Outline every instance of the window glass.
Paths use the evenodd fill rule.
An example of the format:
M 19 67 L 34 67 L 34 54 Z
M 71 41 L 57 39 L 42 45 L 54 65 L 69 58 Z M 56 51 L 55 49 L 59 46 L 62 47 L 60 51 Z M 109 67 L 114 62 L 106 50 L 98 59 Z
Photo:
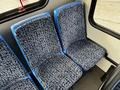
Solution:
M 4 13 L 11 10 L 18 8 L 18 10 L 21 6 L 21 4 L 20 0 L 0 0 L 0 14 Z M 21 0 L 23 4 L 23 6 L 28 5 L 39 1 L 41 0 Z
M 96 23 L 103 27 L 107 28 L 112 31 L 117 33 L 120 34 L 120 0 L 97 0 L 97 2 L 94 14 L 94 19 Z

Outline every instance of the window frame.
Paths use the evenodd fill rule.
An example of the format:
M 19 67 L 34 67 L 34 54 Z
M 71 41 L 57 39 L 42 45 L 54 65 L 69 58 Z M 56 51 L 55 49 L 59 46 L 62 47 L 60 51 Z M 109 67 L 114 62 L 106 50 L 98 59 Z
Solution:
M 97 3 L 97 0 L 92 0 L 91 3 L 89 14 L 88 19 L 91 25 L 99 30 L 101 30 L 101 31 L 110 35 L 120 40 L 120 34 L 117 33 L 105 27 L 101 26 L 95 22 L 94 18 L 94 14 Z
M 20 12 L 18 12 L 18 8 L 16 8 L 12 10 L 5 12 L 1 14 L 0 15 L 0 24 L 8 21 L 16 18 L 27 14 L 38 10 L 43 8 L 48 4 L 49 0 L 40 0 L 40 1 L 27 5 L 24 6 L 25 10 L 26 11 Z

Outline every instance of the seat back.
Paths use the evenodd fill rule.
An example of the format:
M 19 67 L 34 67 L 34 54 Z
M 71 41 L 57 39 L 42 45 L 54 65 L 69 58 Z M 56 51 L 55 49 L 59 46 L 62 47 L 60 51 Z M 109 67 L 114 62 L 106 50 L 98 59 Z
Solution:
M 49 13 L 47 13 L 49 12 L 45 13 L 31 17 L 14 25 L 11 27 L 13 34 L 14 35 L 17 42 L 29 63 L 30 67 L 33 69 L 45 61 L 44 59 L 40 59 L 49 54 L 55 54 L 60 52 L 61 50 L 60 46 L 56 32 L 56 30 L 55 30 L 53 22 Z
M 64 49 L 64 51 L 67 47 L 68 49 L 68 46 L 76 41 L 81 40 L 86 38 L 85 24 L 84 15 L 84 5 L 80 2 L 74 2 L 67 4 L 60 7 L 54 10 L 54 15 L 55 23 L 57 27 L 58 32 L 63 46 L 62 46 Z
M 0 36 L 0 89 L 1 90 L 1 88 L 2 88 L 10 84 L 11 83 L 15 82 L 19 79 L 23 79 L 26 75 L 25 71 L 22 69 L 24 69 L 20 64 L 20 62 L 19 62 L 17 57 L 16 56 L 9 47 L 3 38 Z

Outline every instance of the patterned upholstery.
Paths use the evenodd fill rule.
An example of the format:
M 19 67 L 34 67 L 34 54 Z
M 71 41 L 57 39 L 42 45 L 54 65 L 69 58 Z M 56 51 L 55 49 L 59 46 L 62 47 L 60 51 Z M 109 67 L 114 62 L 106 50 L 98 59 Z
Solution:
M 70 57 L 71 55 L 71 59 L 72 58 L 80 65 L 85 69 L 83 70 L 88 70 L 95 65 L 98 61 L 99 60 L 100 60 L 102 56 L 103 56 L 105 52 L 104 49 L 92 42 L 88 40 L 79 40 L 81 41 L 77 41 L 73 43 L 69 46 L 67 50 L 67 55 L 68 53 Z
M 36 88 L 32 82 L 31 83 L 30 79 L 26 78 L 28 79 L 23 79 L 19 80 L 14 83 L 11 83 L 8 87 L 7 85 L 4 89 L 0 89 L 1 90 L 39 90 L 37 89 Z
M 51 56 L 47 56 L 47 57 L 43 59 L 46 59 L 44 63 L 43 63 L 38 67 L 34 70 L 39 73 L 35 76 L 40 77 L 42 84 L 46 89 L 51 90 L 65 90 L 72 86 L 73 82 L 74 83 L 81 77 L 82 73 L 81 69 L 79 69 L 79 67 L 66 56 L 64 55 L 49 55 Z
M 0 37 L 0 90 L 5 90 L 2 88 L 6 88 L 7 86 L 11 87 L 10 83 L 11 85 L 11 83 L 15 84 L 15 83 L 20 80 L 22 81 L 25 77 L 26 79 L 26 73 L 23 69 L 23 68 L 18 61 L 17 57 L 16 56 L 11 50 L 7 44 L 1 36 Z M 21 88 L 22 89 L 19 89 L 20 90 L 24 90 L 22 88 L 26 87 L 30 88 L 29 87 L 28 85 L 21 85 Z M 34 87 L 34 89 L 30 89 L 32 90 L 38 90 L 36 89 L 35 88 L 35 85 Z M 14 89 L 9 89 L 12 90 L 16 90 Z M 17 88 L 16 86 L 16 89 L 18 90 L 18 89 Z M 12 86 L 13 88 L 15 87 L 13 86 Z M 22 82 L 20 83 L 22 84 Z
M 42 57 L 44 57 L 44 55 L 52 53 L 59 53 L 61 50 L 59 42 L 57 38 L 56 38 L 57 36 L 55 32 L 55 31 L 52 20 L 51 21 L 51 17 L 46 14 L 41 16 L 32 17 L 33 19 L 28 20 L 24 22 L 24 21 L 20 23 L 17 24 L 19 25 L 13 25 L 14 28 L 13 31 L 16 30 L 16 32 L 15 32 L 17 40 L 20 40 L 18 41 L 20 45 L 20 46 L 23 50 L 24 54 L 27 56 L 29 63 L 32 68 L 36 68 L 34 67 L 38 66 L 38 62 L 40 66 L 40 64 L 44 62 L 44 61 L 41 60 Z
M 86 36 L 85 24 L 84 15 L 84 8 L 83 3 L 79 2 L 73 2 L 68 4 L 67 4 L 60 7 L 54 10 L 54 16 L 56 25 L 58 30 L 57 30 L 60 37 L 59 37 L 62 44 L 62 47 L 64 51 L 64 53 L 66 53 L 77 63 L 85 70 L 88 70 L 96 64 L 105 53 L 105 50 L 103 48 L 88 40 Z
M 15 37 L 17 42 L 21 48 L 22 52 L 23 52 L 26 59 L 29 63 L 29 65 L 31 68 L 33 72 L 33 73 L 44 88 L 44 89 L 51 90 L 65 90 L 69 88 L 82 76 L 82 72 L 80 67 L 77 65 L 69 58 L 63 54 L 61 48 L 57 34 L 55 30 L 53 22 L 49 13 L 44 13 L 30 18 L 26 20 L 20 22 L 12 26 L 12 31 Z

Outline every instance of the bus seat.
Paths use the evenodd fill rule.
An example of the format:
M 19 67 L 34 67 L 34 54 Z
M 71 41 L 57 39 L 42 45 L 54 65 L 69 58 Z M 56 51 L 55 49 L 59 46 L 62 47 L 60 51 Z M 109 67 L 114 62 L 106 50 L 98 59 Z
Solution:
M 26 70 L 25 72 L 23 67 L 22 67 L 20 62 L 19 62 L 17 57 L 10 48 L 2 37 L 1 35 L 0 37 L 0 90 L 37 90 L 37 88 L 33 83 L 30 77 L 28 76 L 27 78 Z
M 44 13 L 34 16 L 22 21 L 15 24 L 11 27 L 12 32 L 21 50 L 29 63 L 29 65 L 33 73 L 38 80 L 41 85 L 42 85 L 44 89 L 49 90 L 65 90 L 69 88 L 82 76 L 82 72 L 81 68 L 63 53 L 60 45 L 58 37 L 56 31 L 54 27 L 53 21 L 51 18 L 50 14 L 47 12 L 45 13 Z
M 59 38 L 63 49 L 64 53 L 71 57 L 74 61 L 86 71 L 88 70 L 96 64 L 105 54 L 105 49 L 89 40 L 87 37 L 85 22 L 84 8 L 84 4 L 81 2 L 71 2 L 55 9 L 54 12 L 54 20 L 56 25 Z

